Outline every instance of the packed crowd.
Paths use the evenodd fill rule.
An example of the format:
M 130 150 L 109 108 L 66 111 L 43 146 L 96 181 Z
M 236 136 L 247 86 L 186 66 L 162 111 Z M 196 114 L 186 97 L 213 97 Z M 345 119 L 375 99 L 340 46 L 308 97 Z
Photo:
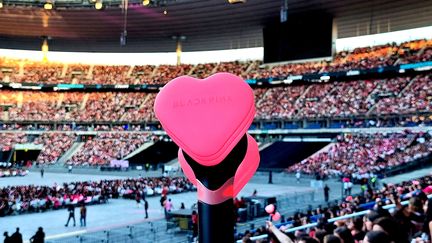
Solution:
M 286 170 L 292 172 L 298 171 L 309 174 L 314 174 L 318 173 L 328 176 L 340 176 L 348 174 L 352 175 L 356 179 L 361 179 L 363 175 L 370 173 L 379 173 L 397 166 L 409 163 L 421 158 L 425 157 L 431 154 L 432 150 L 432 145 L 431 134 L 427 133 L 415 133 L 408 131 L 401 133 L 394 133 L 384 134 L 382 133 L 368 134 L 363 133 L 359 134 L 347 134 L 338 136 L 337 141 L 318 153 L 315 154 L 299 163 L 293 165 Z
M 56 163 L 59 158 L 68 150 L 69 150 L 76 139 L 76 135 L 72 133 L 45 133 L 35 139 L 34 144 L 42 144 L 43 146 L 42 150 L 38 156 L 36 162 L 39 164 L 52 164 Z
M 27 137 L 25 133 L 17 132 L 19 133 L 0 133 L 0 147 L 1 151 L 8 151 L 12 150 L 13 146 L 16 144 L 22 144 L 27 142 Z
M 99 165 L 109 165 L 111 160 L 116 160 L 121 159 L 132 152 L 137 149 L 143 144 L 151 140 L 152 136 L 147 133 L 101 133 L 93 137 L 89 137 L 83 146 L 71 159 L 67 161 L 67 164 L 76 165 L 90 165 L 94 166 Z
M 153 106 L 156 95 L 152 93 L 138 93 L 104 92 L 82 93 L 75 92 L 67 93 L 32 92 L 28 91 L 20 92 L 4 91 L 0 91 L 0 107 L 7 111 L 7 120 L 16 121 L 80 121 L 84 122 L 105 121 L 147 121 L 154 120 Z
M 0 178 L 3 177 L 21 176 L 24 176 L 28 174 L 28 171 L 26 169 L 10 168 L 4 167 L 0 167 Z
M 237 239 L 242 239 L 242 242 L 281 242 L 286 243 L 290 242 L 307 243 L 355 243 L 359 242 L 382 243 L 396 243 L 417 242 L 426 243 L 431 241 L 432 217 L 432 200 L 426 196 L 432 193 L 432 176 L 426 176 L 411 181 L 407 181 L 397 184 L 383 184 L 381 188 L 375 187 L 370 183 L 359 195 L 348 196 L 339 203 L 330 203 L 325 207 L 320 207 L 303 212 L 299 212 L 292 216 L 281 217 L 281 222 L 267 222 L 267 227 L 260 227 L 255 230 L 250 230 L 237 235 Z M 365 210 L 369 210 L 366 215 L 337 220 L 330 220 L 337 217 L 347 215 Z M 318 225 L 303 230 L 299 230 L 289 233 L 283 233 L 290 228 L 305 225 L 314 222 Z M 255 241 L 249 239 L 262 234 L 268 234 L 267 238 Z M 382 207 L 393 203 L 396 207 L 388 211 Z M 402 205 L 400 201 L 409 201 L 408 205 Z
M 180 177 L 173 178 L 167 177 L 162 177 L 158 178 L 145 178 L 93 181 L 75 182 L 60 184 L 55 184 L 52 186 L 31 185 L 23 186 L 8 186 L 0 189 L 0 217 L 14 214 L 18 214 L 30 212 L 40 212 L 52 209 L 57 209 L 62 208 L 70 204 L 76 205 L 80 203 L 91 204 L 104 203 L 111 198 L 134 198 L 137 193 L 143 196 L 161 195 L 163 193 L 179 193 L 196 189 L 186 178 Z
M 267 120 L 277 119 L 332 118 L 350 118 L 371 115 L 389 115 L 427 113 L 432 111 L 432 92 L 432 80 L 429 74 L 412 77 L 399 77 L 387 79 L 364 80 L 307 85 L 303 84 L 270 88 L 258 88 L 254 90 L 257 110 L 256 118 Z M 4 119 L 17 122 L 30 121 L 47 121 L 54 122 L 58 121 L 81 122 L 140 122 L 156 120 L 153 110 L 156 93 L 128 92 L 93 92 L 89 93 L 79 92 L 55 93 L 31 91 L 0 91 L 0 108 L 3 112 Z
M 86 140 L 83 146 L 68 162 L 68 164 L 75 165 L 109 165 L 111 160 L 121 159 L 137 149 L 146 142 L 159 140 L 159 138 L 148 133 L 138 131 L 133 133 L 126 133 L 106 132 L 100 133 L 95 136 L 85 136 Z M 39 136 L 31 136 L 21 132 L 5 132 L 0 134 L 0 147 L 2 151 L 11 151 L 14 145 L 30 142 L 37 145 L 42 145 L 42 149 L 36 160 L 36 164 L 55 164 L 61 156 L 71 148 L 73 144 L 77 139 L 76 133 L 57 132 L 49 133 L 43 133 Z M 104 130 L 102 126 L 98 126 L 95 130 Z M 121 130 L 121 127 L 117 128 L 113 127 L 114 130 Z M 30 141 L 33 137 L 35 141 Z M 4 174 L 9 172 L 4 172 Z
M 53 124 L 55 123 L 47 124 L 21 124 L 18 122 L 11 122 L 11 123 L 0 125 L 0 131 L 147 131 L 151 130 L 151 127 L 146 126 L 138 124 L 134 124 L 130 125 L 126 124 L 121 125 L 117 125 L 110 123 L 106 125 L 92 124 L 77 124 L 73 122 L 64 124 Z
M 432 93 L 429 89 L 430 85 L 432 85 L 431 75 L 427 75 L 425 76 L 417 76 L 414 81 L 409 87 L 409 88 L 401 92 L 396 95 L 392 95 L 388 97 L 381 99 L 377 102 L 376 109 L 374 112 L 381 114 L 399 114 L 402 112 L 409 113 L 426 111 L 430 111 L 432 108 L 431 97 Z
M 275 78 L 308 73 L 318 73 L 390 66 L 396 63 L 401 64 L 432 60 L 432 40 L 416 40 L 399 44 L 391 43 L 391 44 L 357 48 L 351 51 L 343 51 L 336 54 L 335 58 L 331 61 L 296 63 L 273 65 L 261 67 L 259 61 L 208 63 L 193 65 L 186 64 L 178 65 L 164 65 L 154 66 L 150 65 L 136 66 L 109 66 L 78 64 L 68 64 L 41 62 L 0 58 L 0 79 L 6 82 L 55 83 L 109 84 L 163 84 L 178 76 L 185 75 L 192 75 L 202 79 L 216 72 L 231 72 L 246 79 Z M 20 64 L 24 67 L 21 74 L 20 70 Z
M 257 118 L 262 119 L 279 119 L 283 118 L 300 119 L 305 118 L 346 117 L 365 116 L 369 114 L 382 114 L 386 115 L 403 114 L 414 114 L 418 112 L 430 112 L 432 109 L 430 102 L 430 90 L 432 84 L 430 75 L 419 75 L 413 78 L 407 77 L 400 77 L 389 79 L 367 80 L 306 85 L 297 85 L 264 89 L 256 89 L 255 92 L 257 112 Z

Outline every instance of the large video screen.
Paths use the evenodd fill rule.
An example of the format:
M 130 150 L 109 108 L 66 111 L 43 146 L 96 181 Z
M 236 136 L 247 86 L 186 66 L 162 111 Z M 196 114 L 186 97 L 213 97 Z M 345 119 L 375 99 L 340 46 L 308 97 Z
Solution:
M 311 58 L 326 57 L 331 56 L 332 44 L 332 16 L 328 14 L 320 12 L 309 12 L 307 13 L 288 15 L 287 21 L 283 23 L 275 22 L 266 26 L 263 30 L 264 38 L 264 63 L 278 62 Z

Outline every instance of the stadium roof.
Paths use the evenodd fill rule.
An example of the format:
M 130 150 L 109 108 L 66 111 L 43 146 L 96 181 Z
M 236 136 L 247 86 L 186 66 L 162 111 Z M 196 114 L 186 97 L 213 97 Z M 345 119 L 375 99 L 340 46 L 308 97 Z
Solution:
M 187 38 L 183 46 L 183 51 L 216 50 L 221 49 L 244 48 L 262 46 L 262 28 L 267 24 L 278 19 L 282 2 L 281 0 L 249 0 L 244 4 L 229 5 L 226 0 L 215 0 L 197 1 L 187 0 L 167 1 L 161 6 L 144 7 L 140 4 L 129 5 L 127 28 L 128 34 L 128 43 L 126 47 L 120 47 L 120 34 L 123 30 L 123 18 L 122 9 L 118 7 L 119 1 L 103 1 L 111 6 L 99 12 L 88 5 L 88 0 L 69 0 L 69 5 L 63 5 L 61 0 L 56 1 L 57 9 L 49 11 L 42 9 L 40 0 L 34 7 L 14 6 L 10 5 L 23 0 L 10 1 L 4 0 L 4 6 L 0 11 L 0 48 L 40 49 L 41 36 L 48 36 L 52 38 L 49 50 L 74 51 L 134 52 L 157 52 L 172 51 L 176 48 L 173 36 L 183 35 Z M 316 10 L 324 10 L 336 17 L 339 38 L 399 30 L 432 25 L 432 5 L 430 0 L 395 0 L 389 1 L 373 0 L 369 1 L 359 0 L 288 0 L 288 14 Z M 169 12 L 166 16 L 162 13 L 165 9 Z

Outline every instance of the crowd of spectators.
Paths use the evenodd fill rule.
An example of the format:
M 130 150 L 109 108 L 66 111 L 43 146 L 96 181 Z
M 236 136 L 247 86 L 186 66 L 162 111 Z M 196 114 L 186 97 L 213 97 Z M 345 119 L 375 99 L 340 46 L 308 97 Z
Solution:
M 16 102 L 16 106 L 9 107 L 8 111 L 9 119 L 11 120 L 22 121 L 31 120 L 29 121 L 38 120 L 48 120 L 53 121 L 61 119 L 61 112 L 57 113 L 56 105 L 59 98 L 60 94 L 56 93 L 55 94 L 44 92 L 21 92 L 17 94 L 10 93 L 4 94 L 11 96 L 11 102 Z M 16 98 L 16 100 L 12 99 Z
M 39 164 L 52 164 L 56 163 L 61 156 L 68 150 L 69 150 L 76 139 L 76 135 L 72 133 L 45 133 L 35 139 L 34 143 L 44 145 L 40 153 L 37 158 L 36 162 Z
M 204 64 L 200 64 L 196 65 L 192 72 L 192 75 L 196 76 L 198 78 L 205 78 L 209 76 L 214 73 L 217 63 L 206 63 Z
M 237 239 L 242 239 L 243 242 L 293 242 L 309 243 L 350 242 L 392 243 L 420 242 L 425 243 L 431 241 L 432 211 L 432 200 L 426 196 L 432 193 L 432 176 L 425 176 L 414 180 L 402 182 L 398 184 L 384 184 L 380 187 L 375 187 L 370 184 L 359 194 L 346 197 L 341 202 L 331 203 L 324 207 L 320 207 L 303 212 L 298 212 L 291 216 L 281 217 L 281 222 L 267 222 L 267 227 L 262 226 L 255 230 L 250 230 L 237 235 Z M 329 223 L 330 219 L 366 210 L 369 210 L 366 215 L 337 220 Z M 303 230 L 299 230 L 285 234 L 284 231 L 290 228 L 305 225 L 314 222 L 318 225 Z M 250 237 L 268 233 L 268 238 L 255 241 L 251 241 Z M 390 210 L 382 209 L 384 205 L 394 204 L 395 208 Z M 409 201 L 408 205 L 402 205 L 400 201 Z
M 283 119 L 292 118 L 296 112 L 298 108 L 296 105 L 296 101 L 305 91 L 306 87 L 302 85 L 294 86 L 280 87 L 269 89 L 259 89 L 255 90 L 257 100 L 256 104 L 257 114 L 256 116 L 261 119 L 271 119 L 277 117 Z
M 340 116 L 344 117 L 349 116 L 353 116 L 366 113 L 370 109 L 367 99 L 368 96 L 375 87 L 376 83 L 368 81 L 360 81 L 354 82 L 345 82 L 331 85 L 334 87 L 321 99 L 314 102 L 313 105 L 302 107 L 301 113 L 305 114 L 305 116 L 326 117 L 331 117 Z
M 257 110 L 257 118 L 266 120 L 279 119 L 294 119 L 335 117 L 340 118 L 350 118 L 358 116 L 413 114 L 432 111 L 432 80 L 429 74 L 412 77 L 400 77 L 385 79 L 359 80 L 355 81 L 312 84 L 308 85 L 302 84 L 269 88 L 258 88 L 254 90 Z M 108 122 L 116 121 L 131 122 L 156 121 L 153 109 L 156 93 L 130 92 L 76 92 L 54 93 L 33 91 L 0 91 L 0 110 L 8 120 L 17 122 L 30 121 Z
M 110 92 L 104 92 L 82 93 L 77 92 L 65 93 L 57 93 L 26 91 L 20 92 L 4 91 L 0 91 L 0 107 L 4 109 L 7 113 L 8 120 L 13 121 L 79 121 L 83 122 L 106 121 L 147 121 L 154 120 L 153 105 L 156 95 L 152 93 L 132 92 L 134 93 Z
M 401 92 L 397 95 L 395 95 L 381 99 L 377 102 L 376 109 L 375 113 L 384 114 L 392 114 L 409 113 L 429 111 L 432 109 L 432 105 L 431 100 L 432 96 L 432 92 L 430 88 L 432 84 L 431 75 L 423 75 L 421 76 L 417 76 L 410 86 L 406 89 Z
M 132 80 L 131 84 L 150 84 L 152 81 L 152 77 L 154 69 L 155 71 L 156 66 L 152 65 L 142 65 L 140 66 L 134 66 L 134 67 L 131 74 Z
M 236 75 L 241 77 L 245 79 L 247 77 L 246 74 L 247 70 L 255 61 L 242 62 L 236 61 L 234 62 L 223 62 L 219 63 L 217 67 L 216 72 L 228 72 Z
M 40 212 L 52 209 L 59 209 L 71 204 L 76 205 L 80 203 L 91 204 L 100 203 L 104 203 L 111 198 L 134 198 L 137 193 L 144 196 L 178 193 L 197 189 L 186 178 L 180 177 L 171 178 L 169 177 L 160 177 L 158 178 L 142 178 L 94 181 L 74 182 L 59 184 L 55 184 L 52 186 L 32 185 L 20 186 L 9 186 L 0 188 L 0 217 L 9 215 L 33 212 Z
M 24 75 L 17 75 L 11 76 L 11 82 L 30 83 L 41 83 L 54 84 L 60 82 L 63 69 L 63 63 L 47 63 L 30 61 L 26 61 L 24 67 Z
M 357 69 L 365 69 L 432 60 L 432 40 L 416 40 L 398 44 L 394 43 L 369 47 L 362 47 L 349 51 L 342 51 L 336 54 L 334 60 L 326 61 L 295 63 L 260 66 L 258 61 L 241 62 L 237 61 L 229 62 L 199 64 L 194 66 L 189 64 L 151 66 L 153 65 L 133 66 L 110 66 L 78 64 L 65 64 L 0 58 L 0 79 L 7 82 L 59 83 L 105 84 L 163 84 L 178 76 L 190 74 L 199 78 L 205 78 L 215 72 L 230 72 L 247 79 L 274 78 L 283 78 L 290 75 L 296 75 L 308 73 L 317 73 L 352 70 Z M 21 64 L 24 68 L 22 73 L 19 72 Z
M 388 133 L 390 134 L 377 133 L 373 134 L 359 133 L 339 135 L 336 142 L 332 144 L 323 150 L 313 155 L 299 163 L 293 165 L 286 170 L 292 172 L 298 171 L 309 174 L 314 174 L 318 173 L 328 176 L 340 176 L 350 174 L 355 179 L 361 179 L 363 175 L 370 173 L 379 173 L 397 166 L 409 163 L 432 153 L 432 136 L 428 133 L 415 133 L 407 130 L 401 133 Z
M 10 75 L 29 80 L 39 79 L 43 82 L 55 83 L 59 80 L 75 83 L 85 79 L 85 83 L 105 83 L 109 84 L 136 83 L 146 79 L 151 84 L 165 83 L 173 78 L 183 75 L 192 75 L 203 79 L 214 72 L 228 71 L 246 78 L 278 77 L 313 72 L 333 71 L 342 69 L 389 65 L 396 62 L 401 63 L 430 60 L 432 49 L 432 40 L 419 40 L 398 44 L 392 44 L 356 49 L 352 51 L 338 53 L 332 62 L 313 62 L 298 64 L 292 63 L 263 68 L 258 61 L 240 62 L 227 62 L 199 64 L 195 66 L 187 64 L 177 65 L 110 66 L 75 64 L 44 63 L 0 58 L 1 76 Z M 420 112 L 430 112 L 432 108 L 431 96 L 432 84 L 430 74 L 413 77 L 400 77 L 385 79 L 357 80 L 356 81 L 292 85 L 281 87 L 255 89 L 255 94 L 258 119 L 290 119 L 297 120 L 307 118 L 341 118 L 372 115 L 385 115 L 414 114 Z M 17 122 L 31 121 L 106 122 L 118 121 L 128 122 L 156 121 L 153 106 L 156 93 L 130 92 L 69 92 L 11 91 L 1 90 L 0 95 L 0 108 L 2 119 Z
M 105 84 L 122 84 L 129 83 L 126 81 L 128 72 L 129 71 L 131 67 L 129 66 L 108 66 L 98 65 L 93 67 L 92 76 L 90 83 Z
M 76 165 L 89 165 L 94 166 L 99 165 L 109 165 L 110 161 L 121 159 L 140 147 L 140 146 L 146 142 L 151 141 L 152 137 L 149 133 L 101 133 L 93 137 L 89 137 L 83 146 L 71 159 L 67 161 L 67 164 Z
M 80 83 L 81 80 L 87 79 L 90 69 L 90 65 L 84 64 L 68 64 L 67 69 L 67 73 L 65 79 L 65 81 L 73 83 Z
M 257 112 L 257 118 L 262 119 L 274 119 L 289 118 L 293 119 L 337 117 L 341 118 L 346 117 L 366 116 L 370 114 L 383 115 L 414 114 L 421 112 L 430 112 L 432 109 L 431 101 L 432 97 L 431 93 L 432 83 L 430 75 L 418 75 L 413 78 L 407 77 L 400 77 L 388 79 L 366 80 L 305 85 L 295 85 L 283 87 L 278 87 L 266 89 L 255 89 L 255 93 Z
M 0 167 L 0 178 L 3 177 L 21 176 L 24 176 L 28 174 L 28 171 L 26 169 L 12 168 Z
M 430 61 L 432 57 L 432 39 L 427 40 L 423 39 L 421 40 L 414 41 L 408 42 L 406 42 L 401 45 L 402 47 L 399 51 L 398 55 L 402 57 L 399 61 L 400 64 L 413 63 L 417 62 Z
M 155 125 L 150 127 L 138 124 L 130 124 L 117 125 L 107 122 L 106 125 L 89 123 L 87 124 L 81 124 L 79 125 L 74 122 L 70 123 L 66 122 L 65 124 L 53 124 L 55 123 L 47 124 L 41 124 L 43 123 L 35 124 L 21 124 L 17 122 L 5 124 L 0 125 L 0 131 L 62 131 L 62 132 L 69 131 L 138 131 L 147 131 L 156 130 L 153 128 L 158 127 L 160 130 L 160 126 Z
M 20 65 L 19 63 L 20 61 L 16 59 L 13 59 L 0 57 L 0 80 L 2 80 L 4 82 L 10 82 L 12 76 L 17 76 L 19 73 Z
M 0 133 L 0 147 L 1 151 L 11 151 L 14 145 L 17 144 L 22 144 L 27 142 L 27 137 L 25 133 L 19 132 L 15 132 L 11 133 L 3 132 L 5 133 Z
M 157 72 L 153 75 L 151 84 L 164 84 L 173 79 L 180 76 L 184 75 L 188 75 L 191 70 L 193 66 L 189 64 L 183 64 L 179 65 L 161 65 L 157 67 Z

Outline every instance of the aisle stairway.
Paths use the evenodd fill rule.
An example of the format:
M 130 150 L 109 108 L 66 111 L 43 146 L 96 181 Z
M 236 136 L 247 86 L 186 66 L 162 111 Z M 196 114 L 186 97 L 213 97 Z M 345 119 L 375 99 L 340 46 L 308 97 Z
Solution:
M 69 159 L 83 147 L 85 143 L 83 142 L 75 142 L 68 151 L 65 152 L 60 158 L 57 163 L 57 165 L 63 166 Z
M 143 144 L 137 149 L 131 153 L 127 155 L 123 158 L 121 159 L 126 160 L 132 157 L 148 148 L 154 144 L 154 142 L 152 141 L 148 142 L 147 142 Z

